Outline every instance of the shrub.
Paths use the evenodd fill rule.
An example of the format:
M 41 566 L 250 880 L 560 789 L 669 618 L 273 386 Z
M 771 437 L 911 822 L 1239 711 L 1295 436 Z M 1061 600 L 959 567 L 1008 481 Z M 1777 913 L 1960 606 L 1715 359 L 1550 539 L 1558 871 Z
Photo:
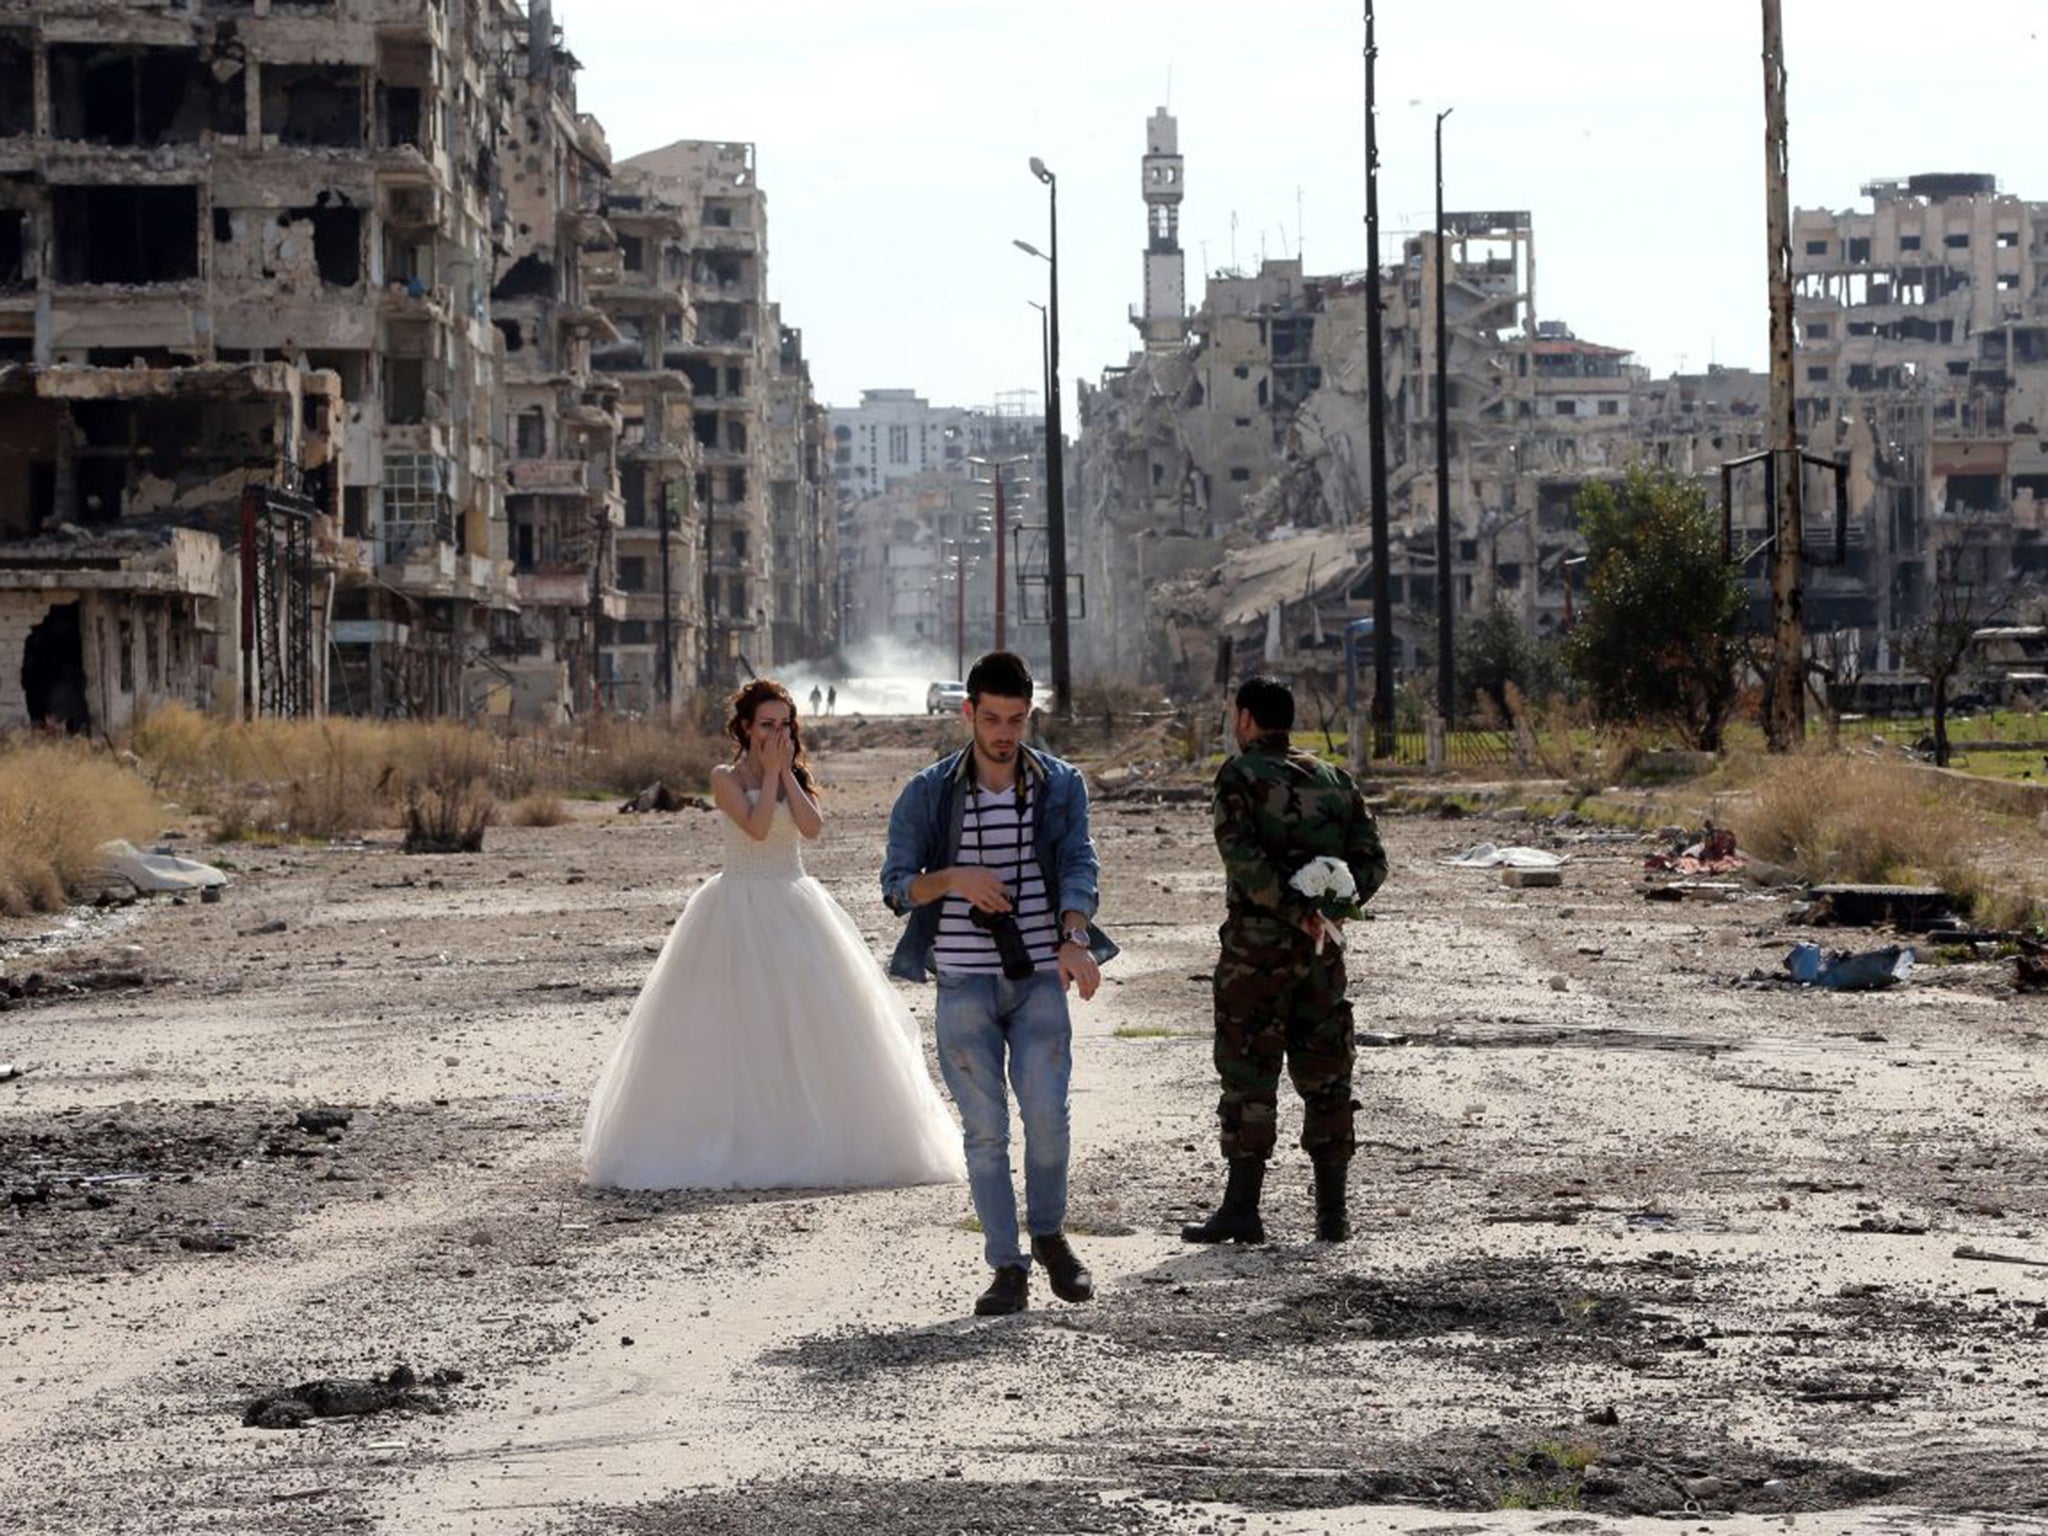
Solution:
M 109 840 L 147 841 L 159 823 L 159 808 L 147 782 L 107 754 L 80 743 L 18 739 L 0 743 L 0 914 L 15 915 L 58 909 L 99 866 L 97 847 Z
M 492 737 L 462 726 L 452 724 L 423 726 L 408 735 L 396 770 L 402 787 L 406 852 L 475 852 L 481 848 L 485 831 L 496 816 L 496 801 L 489 784 L 496 753 Z
M 569 810 L 560 797 L 549 791 L 536 791 L 523 796 L 511 804 L 506 819 L 515 825 L 523 827 L 551 827 L 564 824 L 571 819 Z

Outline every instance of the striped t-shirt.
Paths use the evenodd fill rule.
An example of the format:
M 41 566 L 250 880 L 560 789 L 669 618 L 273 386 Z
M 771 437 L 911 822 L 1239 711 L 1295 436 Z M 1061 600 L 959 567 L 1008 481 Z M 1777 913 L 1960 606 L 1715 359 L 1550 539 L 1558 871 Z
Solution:
M 1016 789 L 986 790 L 967 784 L 956 863 L 993 869 L 1011 895 L 1014 915 L 1037 970 L 1056 968 L 1059 926 L 1033 848 L 1035 800 L 1027 791 L 1021 802 Z M 943 901 L 935 947 L 936 969 L 955 974 L 1002 974 L 1002 965 L 992 936 L 969 921 L 970 902 L 950 895 Z

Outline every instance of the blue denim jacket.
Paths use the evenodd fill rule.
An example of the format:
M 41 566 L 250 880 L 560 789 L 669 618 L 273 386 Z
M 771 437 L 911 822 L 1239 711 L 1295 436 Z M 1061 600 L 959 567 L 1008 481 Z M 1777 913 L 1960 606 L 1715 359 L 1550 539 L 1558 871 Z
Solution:
M 957 861 L 965 800 L 961 792 L 972 778 L 970 751 L 965 748 L 920 772 L 901 790 L 891 814 L 881 885 L 888 906 L 909 919 L 890 961 L 889 974 L 905 981 L 924 981 L 930 977 L 942 903 L 935 901 L 917 907 L 910 898 L 911 882 L 929 871 L 951 867 Z M 1020 770 L 1036 800 L 1034 849 L 1048 892 L 1057 892 L 1056 912 L 1077 911 L 1092 917 L 1098 906 L 1099 861 L 1089 831 L 1087 788 L 1080 772 L 1061 759 L 1020 746 Z M 1119 949 L 1090 921 L 1090 951 L 1099 963 L 1114 957 Z

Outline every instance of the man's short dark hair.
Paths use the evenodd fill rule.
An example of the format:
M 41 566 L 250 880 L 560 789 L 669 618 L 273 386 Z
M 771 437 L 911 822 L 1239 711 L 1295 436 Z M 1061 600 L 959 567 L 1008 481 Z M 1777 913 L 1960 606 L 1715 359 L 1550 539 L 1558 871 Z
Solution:
M 978 705 L 984 694 L 1007 699 L 1017 699 L 1029 702 L 1033 694 L 1033 681 L 1028 665 L 1021 656 L 1007 651 L 994 651 L 981 656 L 969 671 L 965 684 L 969 702 Z
M 1255 724 L 1263 731 L 1276 732 L 1291 731 L 1294 722 L 1295 704 L 1291 689 L 1285 682 L 1270 676 L 1260 676 L 1246 680 L 1238 689 L 1235 702 L 1238 709 L 1249 711 Z

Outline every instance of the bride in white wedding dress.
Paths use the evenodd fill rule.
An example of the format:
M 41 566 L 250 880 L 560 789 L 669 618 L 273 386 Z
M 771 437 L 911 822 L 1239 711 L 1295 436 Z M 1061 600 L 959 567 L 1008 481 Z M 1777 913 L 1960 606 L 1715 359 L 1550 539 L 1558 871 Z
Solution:
M 914 1025 L 844 909 L 803 868 L 800 846 L 823 826 L 790 694 L 765 678 L 739 690 L 728 728 L 741 748 L 733 763 L 713 770 L 713 797 L 725 816 L 725 867 L 698 890 L 674 925 L 594 1092 L 585 1123 L 580 1161 L 590 1185 L 628 1189 L 874 1187 L 943 1182 L 964 1178 L 961 1136 L 929 1077 Z

